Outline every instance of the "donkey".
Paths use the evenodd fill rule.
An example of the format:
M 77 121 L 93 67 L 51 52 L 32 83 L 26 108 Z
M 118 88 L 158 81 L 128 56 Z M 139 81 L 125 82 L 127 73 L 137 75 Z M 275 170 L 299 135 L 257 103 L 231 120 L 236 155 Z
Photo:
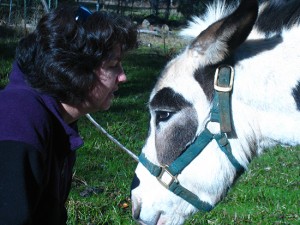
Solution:
M 168 63 L 162 72 L 150 96 L 149 107 L 151 117 L 149 134 L 141 153 L 132 185 L 132 205 L 133 218 L 142 224 L 153 225 L 157 224 L 172 225 L 180 225 L 191 215 L 199 211 L 210 211 L 223 199 L 227 192 L 254 157 L 262 153 L 264 149 L 279 145 L 295 146 L 300 144 L 300 48 L 298 44 L 300 37 L 300 0 L 266 2 L 260 4 L 255 0 L 242 0 L 235 5 L 227 6 L 219 2 L 209 7 L 205 16 L 194 19 L 182 33 L 193 38 L 189 45 L 177 56 Z

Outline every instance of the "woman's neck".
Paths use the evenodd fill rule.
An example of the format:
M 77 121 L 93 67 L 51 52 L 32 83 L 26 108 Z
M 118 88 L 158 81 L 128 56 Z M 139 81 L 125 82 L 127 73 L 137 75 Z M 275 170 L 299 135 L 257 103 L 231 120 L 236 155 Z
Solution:
M 70 124 L 77 120 L 82 116 L 86 114 L 87 113 L 82 112 L 82 110 L 80 110 L 80 107 L 76 107 L 65 103 L 60 103 L 61 107 L 61 111 L 62 117 L 66 123 Z

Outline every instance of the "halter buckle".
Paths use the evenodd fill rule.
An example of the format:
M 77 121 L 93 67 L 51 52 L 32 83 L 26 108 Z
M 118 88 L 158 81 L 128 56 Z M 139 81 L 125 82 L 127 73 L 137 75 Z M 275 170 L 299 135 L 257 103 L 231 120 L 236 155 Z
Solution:
M 216 91 L 223 92 L 230 92 L 232 90 L 233 86 L 234 74 L 234 70 L 232 66 L 228 65 L 225 65 L 218 67 L 216 70 L 214 78 L 214 88 Z M 218 84 L 219 72 L 222 67 L 228 67 L 230 70 L 230 82 L 228 86 L 227 87 L 219 86 Z
M 164 166 L 160 168 L 162 169 L 158 177 L 157 178 L 157 179 L 161 185 L 162 184 L 165 188 L 169 189 L 171 185 L 174 181 L 177 182 L 178 182 L 177 178 L 177 174 L 176 176 L 172 175 L 170 171 L 168 170 L 168 166 Z

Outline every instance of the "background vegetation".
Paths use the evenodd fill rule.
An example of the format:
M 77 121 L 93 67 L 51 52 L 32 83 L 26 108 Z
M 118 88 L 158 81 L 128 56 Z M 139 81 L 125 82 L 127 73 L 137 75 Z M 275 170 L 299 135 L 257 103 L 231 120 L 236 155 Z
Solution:
M 253 161 L 248 172 L 241 177 L 225 199 L 212 212 L 204 214 L 198 213 L 187 222 L 188 225 L 211 224 L 238 224 L 242 225 L 271 224 L 300 224 L 300 148 L 287 148 L 277 147 L 268 151 L 262 156 Z M 67 205 L 69 213 L 68 225 L 126 225 L 135 224 L 131 217 L 130 187 L 135 168 L 137 163 L 123 152 L 99 132 L 95 128 L 85 117 L 78 122 L 81 133 L 86 145 L 77 151 L 78 157 L 75 169 L 71 193 Z M 152 37 L 140 35 L 140 48 L 132 52 L 125 58 L 123 65 L 128 77 L 128 82 L 121 86 L 113 105 L 109 111 L 96 113 L 92 115 L 105 129 L 127 147 L 138 155 L 147 136 L 149 115 L 147 109 L 147 103 L 150 92 L 160 72 L 168 60 L 186 44 L 179 41 L 173 36 L 168 36 L 164 45 L 161 37 Z M 20 35 L 6 26 L 0 26 L 0 89 L 4 87 L 8 80 L 8 76 L 14 56 L 15 46 Z
M 131 17 L 154 17 L 158 21 L 168 24 L 176 17 L 177 21 L 180 18 L 184 20 L 189 18 L 193 15 L 201 15 L 205 10 L 207 4 L 215 0 L 136 0 L 13 0 L 0 0 L 0 23 L 14 24 L 20 26 L 29 26 L 36 24 L 42 14 L 56 7 L 61 4 L 67 4 L 71 5 L 80 4 L 84 5 L 91 9 L 92 11 L 105 10 L 127 15 Z M 235 0 L 222 0 L 228 2 L 237 1 Z

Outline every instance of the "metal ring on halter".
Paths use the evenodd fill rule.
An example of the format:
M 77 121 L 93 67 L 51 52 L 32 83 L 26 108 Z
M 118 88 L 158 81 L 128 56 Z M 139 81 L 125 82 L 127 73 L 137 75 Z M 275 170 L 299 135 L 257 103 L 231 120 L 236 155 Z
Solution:
M 161 168 L 161 172 L 157 178 L 157 179 L 162 185 L 168 189 L 170 188 L 170 186 L 173 182 L 177 182 L 178 184 L 177 175 L 173 176 L 169 170 L 168 171 L 168 167 L 167 165 L 162 167 Z M 165 176 L 168 175 L 168 177 Z
M 234 74 L 234 70 L 232 66 L 228 65 L 223 65 L 219 67 L 216 70 L 214 78 L 214 88 L 216 91 L 223 92 L 230 92 L 232 90 L 233 86 Z M 230 69 L 230 81 L 229 86 L 225 87 L 219 86 L 218 83 L 219 74 L 220 68 L 223 68 L 226 67 Z

